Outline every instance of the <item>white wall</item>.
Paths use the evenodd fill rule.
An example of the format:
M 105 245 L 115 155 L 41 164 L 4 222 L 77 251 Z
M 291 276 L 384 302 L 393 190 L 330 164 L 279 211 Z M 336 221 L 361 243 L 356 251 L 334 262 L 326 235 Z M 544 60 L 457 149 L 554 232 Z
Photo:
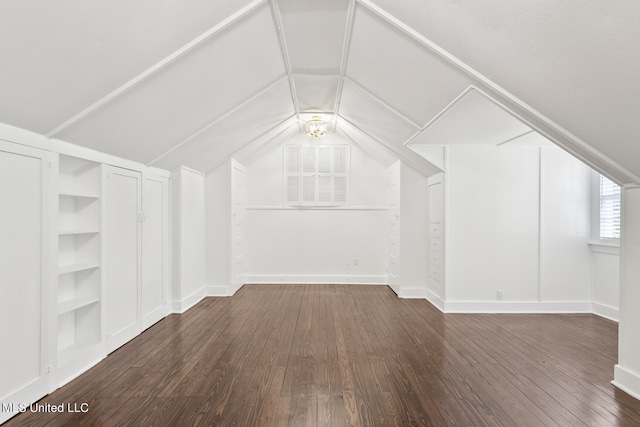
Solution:
M 640 186 L 628 186 L 622 190 L 622 235 L 620 247 L 621 253 L 620 323 L 619 328 L 619 361 L 615 368 L 614 380 L 613 384 L 640 400 L 640 338 L 640 312 L 638 308 L 640 304 L 640 258 Z
M 592 245 L 592 278 L 593 312 L 601 316 L 617 321 L 619 320 L 620 293 L 620 250 L 616 247 L 610 247 L 598 245 Z
M 385 166 L 374 160 L 355 145 L 351 145 L 351 206 L 338 208 L 293 208 L 283 206 L 283 147 L 278 147 L 247 166 L 247 281 L 252 282 L 305 283 L 349 282 L 354 283 L 386 283 L 386 197 Z M 322 144 L 349 142 L 333 134 L 323 137 Z M 308 142 L 307 137 L 298 134 L 288 142 Z
M 590 311 L 590 253 L 588 247 L 589 190 L 588 168 L 556 147 L 542 148 L 534 146 L 506 146 L 496 147 L 449 147 L 447 179 L 446 311 Z M 498 301 L 498 291 L 502 291 L 502 301 Z
M 173 205 L 173 257 L 174 261 L 172 291 L 172 311 L 177 312 L 183 312 L 204 297 L 206 281 L 206 232 L 205 207 L 204 174 L 182 167 L 172 171 Z

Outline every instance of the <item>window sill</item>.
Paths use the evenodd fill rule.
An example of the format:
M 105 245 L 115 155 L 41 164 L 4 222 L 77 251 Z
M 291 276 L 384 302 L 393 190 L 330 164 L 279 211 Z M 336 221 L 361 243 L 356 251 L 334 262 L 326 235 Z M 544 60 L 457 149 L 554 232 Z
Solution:
M 619 242 L 597 241 L 589 241 L 588 243 L 592 252 L 597 253 L 609 254 L 614 255 L 620 255 L 620 247 Z

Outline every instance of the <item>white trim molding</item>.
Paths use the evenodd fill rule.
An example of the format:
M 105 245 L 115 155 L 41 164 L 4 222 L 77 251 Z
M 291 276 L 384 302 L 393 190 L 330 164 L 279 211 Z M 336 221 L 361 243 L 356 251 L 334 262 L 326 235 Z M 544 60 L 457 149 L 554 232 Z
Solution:
M 374 275 L 363 276 L 351 275 L 283 275 L 255 274 L 253 275 L 246 275 L 246 283 L 249 284 L 342 284 L 365 285 L 387 285 L 387 275 L 381 275 L 380 276 Z
M 614 368 L 614 379 L 611 384 L 630 395 L 636 399 L 640 399 L 640 394 L 633 390 L 640 390 L 640 374 L 630 371 L 617 364 Z
M 547 302 L 525 301 L 444 301 L 444 313 L 484 313 L 535 314 L 553 313 L 592 314 L 592 301 L 571 301 Z

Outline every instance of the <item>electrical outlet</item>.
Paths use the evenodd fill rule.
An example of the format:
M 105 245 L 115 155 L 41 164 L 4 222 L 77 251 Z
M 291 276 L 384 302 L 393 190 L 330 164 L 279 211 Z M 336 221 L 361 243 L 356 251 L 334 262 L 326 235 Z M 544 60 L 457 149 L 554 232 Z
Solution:
M 503 299 L 503 290 L 497 290 L 497 299 L 498 301 L 502 301 Z
M 360 258 L 356 257 L 353 260 L 353 265 L 355 266 L 359 266 L 359 259 Z

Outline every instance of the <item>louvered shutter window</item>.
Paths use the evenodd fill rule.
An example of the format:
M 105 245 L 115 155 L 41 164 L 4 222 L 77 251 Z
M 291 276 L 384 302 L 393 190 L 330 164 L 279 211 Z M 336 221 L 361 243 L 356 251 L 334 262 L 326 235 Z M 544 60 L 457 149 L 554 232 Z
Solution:
M 292 206 L 339 206 L 348 204 L 349 152 L 349 145 L 316 145 L 312 146 L 286 145 L 285 150 L 285 204 Z
M 301 146 L 287 145 L 285 148 L 285 200 L 287 205 L 297 206 L 300 205 L 301 187 L 301 169 L 300 165 L 301 155 Z
M 600 239 L 620 239 L 621 196 L 620 187 L 606 177 L 600 176 Z

